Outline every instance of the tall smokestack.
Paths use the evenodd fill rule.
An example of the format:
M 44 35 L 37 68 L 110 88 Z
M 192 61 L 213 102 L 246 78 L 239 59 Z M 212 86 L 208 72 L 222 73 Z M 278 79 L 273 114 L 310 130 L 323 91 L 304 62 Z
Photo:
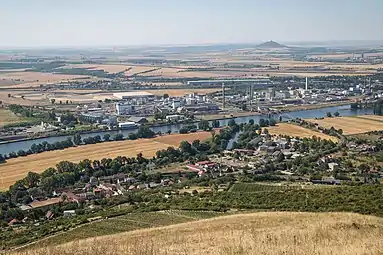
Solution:
M 306 77 L 305 90 L 308 91 L 308 77 Z
M 222 99 L 223 109 L 225 109 L 225 85 L 226 84 L 222 83 Z

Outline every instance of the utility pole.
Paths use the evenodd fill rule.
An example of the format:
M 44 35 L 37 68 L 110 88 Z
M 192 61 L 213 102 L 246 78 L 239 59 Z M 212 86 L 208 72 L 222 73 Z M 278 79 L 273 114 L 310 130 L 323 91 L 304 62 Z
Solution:
M 225 85 L 226 84 L 222 83 L 222 99 L 223 109 L 225 109 Z

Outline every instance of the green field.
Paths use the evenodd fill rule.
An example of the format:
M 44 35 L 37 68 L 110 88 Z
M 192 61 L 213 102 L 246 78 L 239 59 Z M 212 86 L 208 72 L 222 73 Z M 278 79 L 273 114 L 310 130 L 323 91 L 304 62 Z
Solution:
M 225 215 L 224 213 L 205 211 L 192 211 L 170 210 L 168 211 L 131 213 L 113 218 L 105 219 L 80 226 L 64 233 L 60 233 L 51 237 L 49 237 L 33 244 L 29 245 L 28 248 L 35 247 L 40 247 L 61 244 L 82 239 L 106 235 L 108 235 L 145 228 L 148 228 L 164 226 L 181 223 L 204 219 Z
M 16 116 L 15 114 L 10 111 L 6 109 L 0 108 L 0 126 L 4 126 L 4 125 L 17 123 L 21 122 L 26 121 L 26 119 L 21 117 Z

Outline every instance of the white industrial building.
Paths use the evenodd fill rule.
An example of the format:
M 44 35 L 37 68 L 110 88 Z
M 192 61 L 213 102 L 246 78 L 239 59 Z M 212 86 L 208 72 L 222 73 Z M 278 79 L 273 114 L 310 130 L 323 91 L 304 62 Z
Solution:
M 123 92 L 115 93 L 112 95 L 116 98 L 123 100 L 127 100 L 132 99 L 154 97 L 154 95 L 148 92 L 144 91 L 133 91 L 129 92 Z
M 119 102 L 120 103 L 116 103 L 116 114 L 119 115 L 127 115 L 131 114 L 135 112 L 135 106 L 130 104 Z

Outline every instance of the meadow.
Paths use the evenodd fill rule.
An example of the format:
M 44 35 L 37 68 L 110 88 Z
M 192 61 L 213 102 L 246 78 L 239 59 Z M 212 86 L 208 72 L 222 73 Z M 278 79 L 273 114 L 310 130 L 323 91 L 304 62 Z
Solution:
M 123 232 L 131 231 L 139 229 L 165 226 L 193 221 L 224 215 L 224 213 L 209 211 L 193 211 L 171 210 L 166 211 L 150 212 L 139 212 L 131 213 L 113 218 L 103 219 L 79 226 L 66 232 L 62 232 L 32 244 L 27 248 L 35 247 L 48 246 L 62 244 L 83 239 L 106 235 L 110 235 Z
M 381 218 L 350 213 L 310 213 L 288 212 L 260 212 L 248 214 L 232 215 L 162 227 L 134 231 L 86 239 L 60 245 L 46 247 L 39 245 L 37 249 L 31 249 L 18 253 L 27 255 L 54 254 L 60 255 L 69 254 L 90 254 L 94 255 L 129 254 L 214 254 L 294 254 L 298 255 L 309 254 L 381 254 L 383 247 L 383 219 Z M 130 221 L 123 223 L 131 225 Z M 109 226 L 117 228 L 119 226 Z

